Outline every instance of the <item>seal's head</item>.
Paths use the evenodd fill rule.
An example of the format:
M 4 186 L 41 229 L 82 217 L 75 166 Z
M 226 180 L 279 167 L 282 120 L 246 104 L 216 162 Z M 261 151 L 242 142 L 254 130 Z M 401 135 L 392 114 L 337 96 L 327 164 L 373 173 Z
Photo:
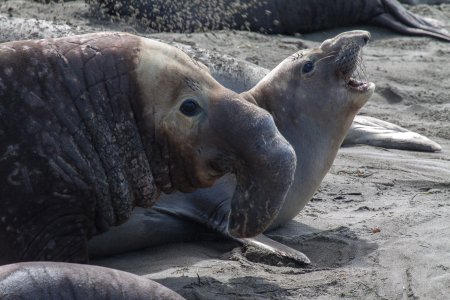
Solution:
M 192 59 L 182 51 L 168 45 L 149 40 L 143 38 L 137 61 L 136 77 L 141 90 L 138 118 L 157 186 L 163 191 L 167 193 L 177 190 L 188 192 L 200 187 L 210 187 L 220 176 L 230 172 L 236 174 L 237 187 L 232 200 L 228 227 L 230 234 L 240 237 L 254 236 L 266 229 L 279 210 L 293 178 L 296 162 L 295 151 L 278 131 L 271 115 L 266 111 L 248 102 L 241 96 L 225 88 L 212 78 L 207 68 Z
M 286 199 L 285 203 L 273 226 L 280 225 L 293 218 L 311 198 L 330 167 L 353 119 L 357 112 L 367 101 L 373 93 L 375 86 L 372 82 L 357 79 L 357 73 L 362 72 L 361 55 L 361 50 L 367 43 L 371 35 L 365 31 L 349 31 L 323 42 L 318 48 L 302 50 L 287 58 L 274 69 L 251 90 L 242 95 L 269 111 L 274 118 L 278 128 L 283 135 L 294 147 L 298 158 L 295 180 Z
M 359 110 L 367 101 L 373 93 L 375 87 L 374 83 L 355 78 L 365 76 L 362 61 L 362 57 L 361 53 L 362 49 L 368 42 L 370 38 L 369 32 L 363 31 L 352 31 L 343 33 L 331 39 L 324 41 L 318 50 L 312 52 L 310 56 L 314 62 L 314 54 L 323 60 L 332 59 L 329 64 L 330 72 L 326 74 L 336 76 L 342 80 L 337 80 L 338 85 L 343 88 L 349 95 L 347 98 L 349 109 Z M 341 92 L 342 88 L 338 90 Z
M 373 93 L 375 87 L 373 83 L 357 79 L 356 75 L 362 72 L 361 51 L 370 39 L 370 34 L 365 31 L 349 31 L 341 34 L 331 39 L 326 40 L 317 48 L 302 50 L 287 58 L 273 70 L 250 92 L 258 104 L 269 110 L 275 118 L 287 119 L 285 111 L 289 110 L 289 115 L 292 121 L 307 111 L 310 117 L 328 122 L 326 115 L 345 118 L 349 126 L 357 111 L 363 106 Z M 276 123 L 278 127 L 284 125 Z

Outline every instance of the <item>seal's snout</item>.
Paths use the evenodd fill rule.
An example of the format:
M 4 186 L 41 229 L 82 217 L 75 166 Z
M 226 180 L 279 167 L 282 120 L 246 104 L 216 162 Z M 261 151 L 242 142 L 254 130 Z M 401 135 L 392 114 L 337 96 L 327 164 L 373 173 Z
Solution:
M 235 97 L 225 97 L 211 105 L 209 110 L 211 125 L 214 135 L 223 137 L 226 142 L 222 149 L 230 149 L 232 161 L 229 165 L 233 167 L 232 171 L 236 177 L 236 188 L 230 203 L 230 207 L 227 230 L 232 237 L 250 237 L 262 233 L 272 222 L 283 205 L 285 197 L 293 180 L 296 164 L 296 156 L 295 151 L 278 130 L 273 118 L 268 112 L 252 104 L 241 101 Z M 213 166 L 220 171 L 223 164 Z M 221 122 L 216 121 L 221 118 Z
M 337 36 L 333 39 L 324 42 L 321 47 L 330 48 L 329 51 L 337 52 L 335 64 L 339 77 L 341 77 L 349 91 L 364 93 L 369 91 L 373 88 L 373 84 L 367 81 L 366 74 L 362 58 L 362 49 L 370 41 L 370 33 L 366 31 L 351 31 L 349 32 L 345 32 Z
M 338 70 L 342 75 L 346 83 L 348 83 L 351 77 L 356 70 L 359 64 L 362 64 L 361 60 L 362 58 L 361 54 L 362 46 L 358 43 L 354 41 L 350 41 L 342 47 L 339 52 L 336 61 L 336 65 Z
M 358 44 L 362 47 L 366 45 L 369 41 L 371 37 L 370 33 L 368 31 L 358 30 L 344 32 L 331 39 L 326 40 L 321 44 L 320 48 L 325 51 L 334 51 L 339 50 L 343 46 L 351 42 Z
M 366 33 L 368 34 L 362 37 L 364 45 L 367 45 L 370 39 L 370 33 L 368 32 Z

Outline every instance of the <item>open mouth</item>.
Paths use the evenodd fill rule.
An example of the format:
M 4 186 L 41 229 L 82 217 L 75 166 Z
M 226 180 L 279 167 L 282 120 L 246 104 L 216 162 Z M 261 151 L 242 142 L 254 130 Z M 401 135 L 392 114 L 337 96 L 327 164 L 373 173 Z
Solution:
M 336 62 L 339 71 L 347 88 L 352 91 L 361 92 L 363 93 L 368 91 L 373 84 L 365 79 L 366 75 L 364 65 L 362 59 L 362 51 L 363 45 L 357 43 L 351 42 L 342 47 L 338 55 Z
M 371 87 L 372 83 L 365 79 L 366 75 L 362 61 L 360 53 L 358 53 L 358 56 L 343 69 L 348 72 L 343 72 L 341 67 L 341 73 L 343 76 L 344 83 L 348 90 L 363 93 L 368 91 Z
M 368 90 L 369 90 L 370 84 L 370 82 L 366 81 L 358 80 L 352 77 L 350 77 L 350 78 L 346 84 L 348 88 L 359 92 L 364 92 Z

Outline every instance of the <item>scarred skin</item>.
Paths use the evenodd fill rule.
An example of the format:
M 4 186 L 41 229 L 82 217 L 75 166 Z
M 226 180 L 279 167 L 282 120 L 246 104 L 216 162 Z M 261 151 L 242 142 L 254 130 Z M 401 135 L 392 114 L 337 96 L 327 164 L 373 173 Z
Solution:
M 210 186 L 223 174 L 233 171 L 239 179 L 227 223 L 227 231 L 234 236 L 253 236 L 266 229 L 279 211 L 293 176 L 296 160 L 294 151 L 277 130 L 271 116 L 264 110 L 248 103 L 245 99 L 217 83 L 204 67 L 179 50 L 167 45 L 128 34 L 100 33 L 67 38 L 3 43 L 0 47 L 0 242 L 0 264 L 33 260 L 87 262 L 87 239 L 126 221 L 135 206 L 149 207 L 158 200 L 160 192 L 187 191 Z M 194 115 L 188 115 L 182 108 L 187 100 L 196 103 Z M 246 214 L 251 206 L 253 215 Z
M 215 0 L 198 3 L 193 1 L 183 0 L 88 0 L 87 3 L 100 3 L 108 13 L 115 15 L 128 16 L 132 15 L 143 20 L 144 24 L 157 31 L 175 31 L 179 32 L 212 30 L 228 28 L 229 29 L 248 30 L 273 34 L 286 34 L 305 33 L 342 26 L 360 25 L 366 24 L 385 27 L 404 34 L 430 36 L 450 42 L 450 35 L 447 31 L 408 11 L 396 0 L 266 0 L 262 1 L 252 0 L 241 1 L 235 0 Z
M 54 300 L 76 300 L 80 299 L 87 300 L 110 300 L 114 299 L 139 300 L 143 299 L 154 300 L 180 300 L 184 298 L 165 287 L 144 277 L 121 271 L 100 267 L 67 263 L 45 262 L 30 262 L 26 263 L 19 263 L 0 267 L 0 298 L 5 299 L 33 300 L 37 299 Z

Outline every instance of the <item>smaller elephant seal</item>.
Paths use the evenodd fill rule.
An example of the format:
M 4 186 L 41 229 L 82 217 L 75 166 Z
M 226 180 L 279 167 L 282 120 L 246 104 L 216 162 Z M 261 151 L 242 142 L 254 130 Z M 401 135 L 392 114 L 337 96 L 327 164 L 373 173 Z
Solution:
M 161 192 L 168 193 L 175 191 L 189 192 L 213 185 L 218 178 L 229 172 L 236 174 L 237 185 L 225 219 L 228 234 L 238 237 L 254 236 L 264 231 L 272 222 L 282 205 L 295 171 L 296 157 L 293 149 L 276 128 L 273 118 L 268 112 L 248 102 L 241 96 L 219 84 L 204 67 L 180 50 L 166 44 L 128 34 L 116 33 L 99 33 L 56 39 L 19 41 L 0 44 L 0 245 L 0 264 L 36 260 L 88 262 L 87 239 L 127 220 L 135 206 L 150 207 L 157 201 Z
M 0 266 L 0 298 L 4 300 L 20 299 L 25 300 L 58 300 L 62 299 L 67 300 L 140 300 L 144 299 L 151 300 L 183 300 L 183 297 L 163 286 L 146 278 L 126 272 L 96 266 L 51 262 L 29 262 Z
M 215 0 L 199 2 L 186 0 L 88 0 L 88 3 L 99 5 L 109 14 L 115 15 L 136 17 L 143 20 L 144 24 L 157 31 L 174 31 L 178 32 L 229 29 L 247 30 L 272 34 L 288 34 L 305 33 L 343 26 L 359 25 L 368 24 L 387 28 L 403 34 L 428 36 L 443 40 L 450 41 L 450 35 L 448 31 L 436 25 L 430 20 L 411 13 L 396 0 L 267 0 L 263 1 L 251 0 Z

